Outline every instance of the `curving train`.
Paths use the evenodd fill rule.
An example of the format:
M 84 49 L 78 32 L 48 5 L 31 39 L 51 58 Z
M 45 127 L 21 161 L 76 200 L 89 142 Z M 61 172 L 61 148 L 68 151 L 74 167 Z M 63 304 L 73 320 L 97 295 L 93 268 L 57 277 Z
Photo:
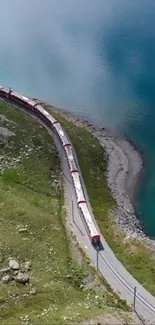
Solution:
M 80 179 L 80 176 L 71 143 L 66 133 L 58 121 L 50 114 L 39 104 L 32 100 L 15 92 L 10 89 L 4 88 L 0 86 L 0 96 L 2 99 L 10 101 L 12 103 L 17 104 L 23 108 L 34 114 L 38 117 L 47 125 L 52 129 L 59 138 L 63 147 L 64 148 L 68 163 L 73 182 L 74 187 L 77 199 L 77 204 L 80 210 L 84 223 L 86 229 L 90 239 L 93 245 L 97 245 L 100 244 L 100 235 L 97 230 L 95 225 L 88 207 L 82 186 L 82 183 Z

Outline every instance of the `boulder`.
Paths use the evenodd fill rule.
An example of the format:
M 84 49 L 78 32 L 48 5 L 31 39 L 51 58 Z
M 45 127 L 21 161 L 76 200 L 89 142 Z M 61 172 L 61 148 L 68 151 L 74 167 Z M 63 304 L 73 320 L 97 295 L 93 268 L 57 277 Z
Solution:
M 19 263 L 15 260 L 11 260 L 10 259 L 9 264 L 10 269 L 15 270 L 19 270 Z
M 29 283 L 29 275 L 27 273 L 23 273 L 19 271 L 18 275 L 14 278 L 16 282 L 23 284 L 25 284 Z

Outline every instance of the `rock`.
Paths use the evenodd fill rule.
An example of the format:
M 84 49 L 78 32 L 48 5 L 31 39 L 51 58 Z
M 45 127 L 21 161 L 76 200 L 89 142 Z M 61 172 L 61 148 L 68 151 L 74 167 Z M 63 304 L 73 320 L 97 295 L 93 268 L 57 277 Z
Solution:
M 25 284 L 29 283 L 29 275 L 27 273 L 23 273 L 19 271 L 18 275 L 14 278 L 16 282 L 23 284 Z
M 19 263 L 18 262 L 14 260 L 10 260 L 9 265 L 10 269 L 15 270 L 19 270 Z
M 3 139 L 1 138 L 6 139 L 7 137 L 14 136 L 15 136 L 15 133 L 14 133 L 8 129 L 3 127 L 0 127 L 0 138 Z
M 84 287 L 84 285 L 82 283 L 80 286 L 80 289 L 83 289 Z
M 16 163 L 20 163 L 21 161 L 21 159 L 16 159 Z
M 10 272 L 10 268 L 3 268 L 5 269 L 1 269 L 0 272 L 1 273 L 5 273 Z
M 67 279 L 72 279 L 72 275 L 68 274 L 66 276 Z
M 23 233 L 27 232 L 27 228 L 22 228 L 18 230 L 20 232 L 18 233 Z
M 30 290 L 30 295 L 35 295 L 36 293 L 36 291 L 33 287 L 31 291 Z
M 32 263 L 30 261 L 26 261 L 24 267 L 26 271 L 30 271 L 31 267 L 32 267 Z
M 6 275 L 1 278 L 2 283 L 7 284 L 11 279 L 10 275 Z

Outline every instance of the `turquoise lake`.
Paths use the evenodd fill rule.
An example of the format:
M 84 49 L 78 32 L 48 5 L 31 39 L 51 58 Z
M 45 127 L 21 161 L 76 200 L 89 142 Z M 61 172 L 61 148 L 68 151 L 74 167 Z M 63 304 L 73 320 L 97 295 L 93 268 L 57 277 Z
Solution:
M 140 189 L 136 195 L 135 200 L 136 211 L 140 215 L 145 231 L 150 237 L 155 238 L 155 109 L 155 0 L 109 0 L 41 0 L 13 0 L 1 0 L 0 21 L 0 84 L 7 87 L 11 86 L 15 90 L 29 96 L 35 96 L 49 101 L 55 105 L 62 107 L 79 114 L 103 126 L 109 127 L 128 137 L 143 152 L 146 161 L 144 174 Z

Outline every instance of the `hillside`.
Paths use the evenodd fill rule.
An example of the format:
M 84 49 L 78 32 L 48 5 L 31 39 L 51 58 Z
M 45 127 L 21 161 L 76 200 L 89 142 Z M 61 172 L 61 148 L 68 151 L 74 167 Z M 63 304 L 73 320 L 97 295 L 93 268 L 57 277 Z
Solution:
M 11 105 L 0 103 L 0 144 L 1 148 L 0 165 L 0 202 L 1 208 L 0 225 L 0 324 L 57 324 L 64 324 L 80 322 L 102 314 L 103 322 L 116 320 L 116 315 L 120 325 L 130 320 L 132 314 L 126 312 L 127 307 L 96 274 L 94 270 L 89 266 L 89 262 L 84 255 L 68 234 L 65 227 L 65 214 L 60 163 L 58 155 L 52 139 L 41 125 L 24 112 Z

